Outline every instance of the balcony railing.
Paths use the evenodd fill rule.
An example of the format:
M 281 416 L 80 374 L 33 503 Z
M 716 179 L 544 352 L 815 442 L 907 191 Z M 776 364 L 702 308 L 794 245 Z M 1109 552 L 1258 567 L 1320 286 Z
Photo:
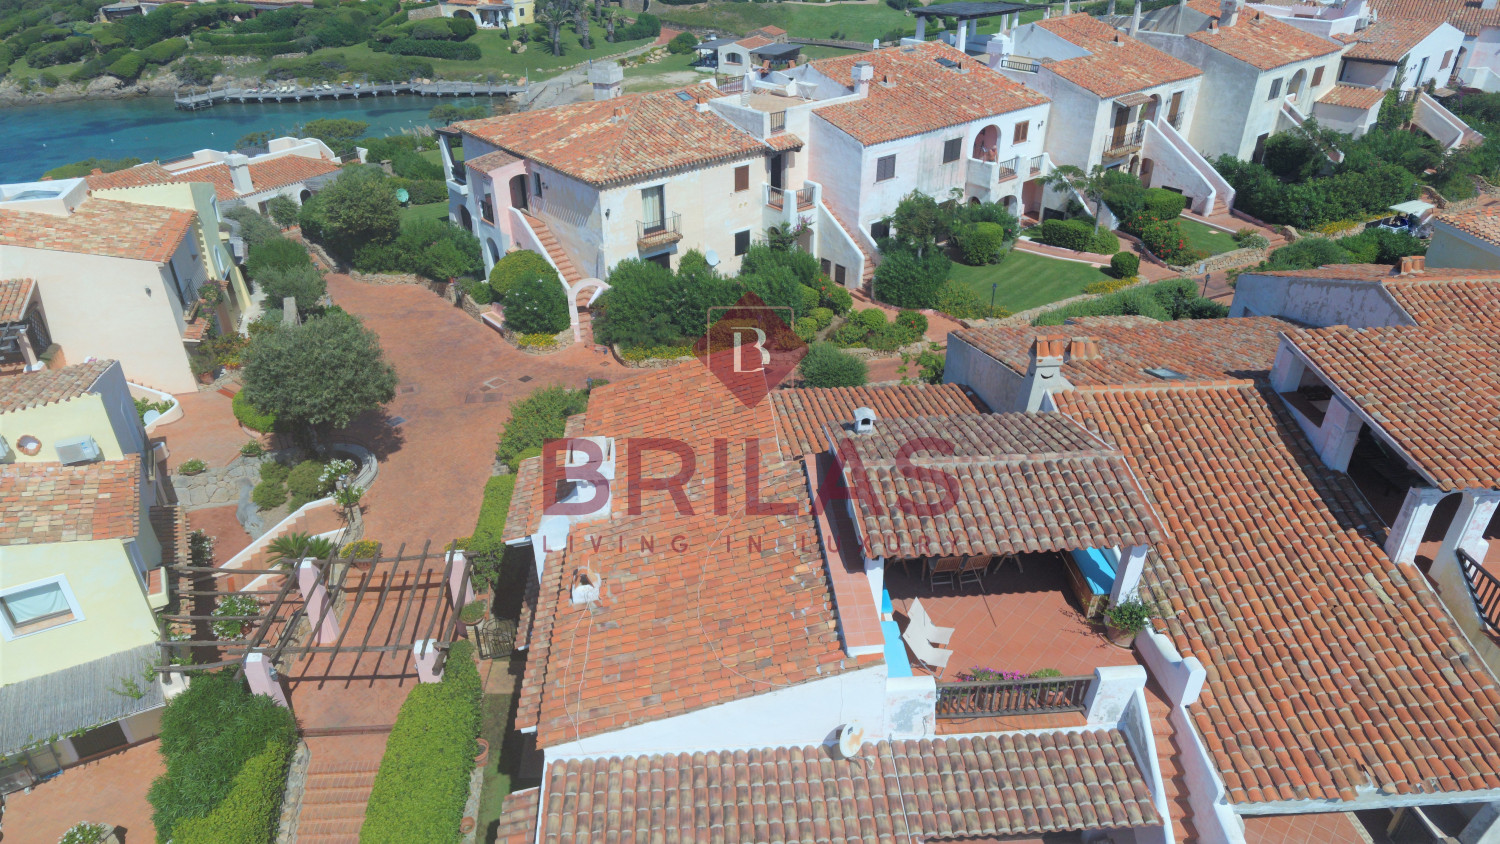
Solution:
M 1038 155 L 1030 158 L 1028 169 L 1031 176 L 1037 175 L 1044 169 L 1045 163 L 1045 155 Z
M 1035 73 L 1039 72 L 1040 62 L 1034 59 L 1003 59 L 1000 64 L 1002 68 L 1020 72 Z
M 1105 149 L 1106 153 L 1124 150 L 1141 145 L 1143 137 L 1145 124 L 1139 123 L 1124 128 L 1124 130 L 1112 130 L 1105 135 Z
M 999 181 L 1003 181 L 1013 178 L 1017 175 L 1020 164 L 1020 160 L 1018 156 L 998 163 L 997 170 L 997 176 Z
M 1181 130 L 1184 118 L 1184 112 L 1178 112 L 1177 114 L 1168 116 L 1165 121 L 1176 130 Z
M 767 206 L 783 211 L 786 206 L 786 194 L 794 194 L 794 200 L 799 210 L 805 210 L 812 207 L 814 199 L 812 186 L 805 186 L 795 191 L 790 191 L 772 186 L 767 186 Z
M 1462 548 L 1457 548 L 1456 554 L 1477 611 L 1491 631 L 1500 633 L 1500 581 Z
M 937 690 L 936 718 L 961 718 L 1078 711 L 1084 711 L 1087 694 L 1093 680 L 1092 676 L 1062 677 L 963 682 L 938 682 Z
M 785 131 L 786 127 L 786 111 L 770 112 L 770 126 L 769 131 L 773 134 Z
M 665 245 L 679 241 L 682 237 L 680 227 L 680 214 L 673 213 L 656 220 L 638 221 L 638 247 L 644 249 Z

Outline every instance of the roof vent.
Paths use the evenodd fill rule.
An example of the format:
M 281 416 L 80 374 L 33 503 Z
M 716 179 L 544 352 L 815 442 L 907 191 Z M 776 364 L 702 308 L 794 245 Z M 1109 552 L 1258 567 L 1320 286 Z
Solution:
M 1149 368 L 1145 370 L 1147 373 L 1163 380 L 1186 380 L 1186 375 L 1173 369 L 1165 367 L 1158 367 L 1156 368 Z
M 0 435 L 0 463 L 9 463 L 14 461 L 15 457 L 14 452 L 4 437 Z
M 60 462 L 66 465 L 94 462 L 102 459 L 102 452 L 95 440 L 90 435 L 59 441 L 54 445 Z
M 872 433 L 877 416 L 874 411 L 867 407 L 860 407 L 855 410 L 853 416 L 853 431 L 857 434 L 865 434 Z

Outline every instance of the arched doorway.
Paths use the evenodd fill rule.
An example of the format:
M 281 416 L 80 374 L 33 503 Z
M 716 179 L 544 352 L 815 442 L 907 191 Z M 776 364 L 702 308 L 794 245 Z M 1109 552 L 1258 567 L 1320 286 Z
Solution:
M 527 178 L 525 174 L 519 174 L 509 179 L 510 202 L 512 207 L 522 210 L 528 210 Z
M 1148 102 L 1143 105 L 1142 111 L 1141 122 L 1155 122 L 1159 113 L 1162 100 L 1158 94 L 1152 94 Z
M 968 204 L 971 206 L 978 206 L 982 204 L 981 200 L 977 196 L 969 197 Z
M 976 136 L 973 145 L 973 158 L 984 161 L 996 161 L 998 152 L 998 127 L 994 125 L 985 126 Z
M 473 232 L 473 226 L 472 215 L 467 207 L 460 207 L 460 219 L 462 227 L 467 231 Z
M 1016 212 L 1016 197 L 1012 195 L 1007 195 L 1001 199 L 1002 208 L 1008 213 L 1014 215 Z
M 493 238 L 487 238 L 486 242 L 490 255 L 492 261 L 498 261 L 501 256 L 500 250 Z
M 470 20 L 474 20 L 473 14 L 466 10 L 461 9 L 455 11 L 452 17 L 457 18 L 466 18 Z
M 1143 158 L 1140 162 L 1140 168 L 1139 177 L 1144 187 L 1151 187 L 1151 179 L 1154 167 L 1154 162 L 1148 158 Z
M 1132 155 L 1129 161 L 1127 168 L 1128 172 L 1133 175 L 1139 175 L 1140 161 L 1140 157 L 1137 155 Z
M 1307 73 L 1305 69 L 1297 71 L 1293 76 L 1288 87 L 1288 99 L 1293 102 L 1297 102 L 1305 84 L 1307 77 Z
M 1443 542 L 1452 526 L 1463 497 L 1462 493 L 1456 492 L 1447 495 L 1437 503 L 1426 526 L 1415 560 L 1417 567 L 1425 574 L 1430 570 L 1439 544 Z
M 299 203 L 304 203 L 310 199 L 313 195 L 311 191 L 304 188 L 299 195 Z

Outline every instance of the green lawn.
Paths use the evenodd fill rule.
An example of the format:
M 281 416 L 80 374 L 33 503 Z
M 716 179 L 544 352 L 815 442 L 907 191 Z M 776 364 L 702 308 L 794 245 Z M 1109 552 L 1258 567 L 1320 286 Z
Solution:
M 777 25 L 797 37 L 867 41 L 884 38 L 897 28 L 909 36 L 915 34 L 916 19 L 883 3 L 869 4 L 832 3 L 817 5 L 805 4 L 732 2 L 693 8 L 653 7 L 652 11 L 666 24 L 678 24 L 711 28 L 722 32 L 743 34 L 768 25 Z M 997 32 L 1001 22 L 999 17 L 981 21 L 980 32 L 987 33 Z M 1021 13 L 1022 24 L 1042 18 L 1042 10 Z M 930 39 L 936 32 L 936 25 L 929 25 L 925 32 Z
M 1239 248 L 1231 235 L 1198 221 L 1185 218 L 1178 218 L 1177 222 L 1190 248 L 1213 255 Z
M 713 73 L 701 72 L 691 66 L 696 57 L 696 52 L 676 55 L 668 54 L 666 58 L 658 62 L 647 64 L 631 65 L 624 68 L 624 87 L 626 91 L 637 92 L 659 90 L 693 84 L 699 81 L 715 78 Z
M 974 289 L 983 303 L 990 303 L 992 284 L 996 284 L 994 304 L 1015 313 L 1081 294 L 1085 285 L 1113 278 L 1107 272 L 1087 264 L 1050 258 L 1012 249 L 1000 264 L 978 267 L 955 263 L 950 278 Z
M 420 220 L 429 219 L 446 220 L 448 215 L 448 202 L 439 202 L 420 205 L 410 205 L 402 207 L 399 211 L 401 222 L 404 227 L 415 223 Z

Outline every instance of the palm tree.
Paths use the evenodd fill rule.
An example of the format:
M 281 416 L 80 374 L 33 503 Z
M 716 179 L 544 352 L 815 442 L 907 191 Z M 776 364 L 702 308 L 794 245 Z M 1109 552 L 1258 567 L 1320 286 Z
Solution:
M 1058 190 L 1078 192 L 1094 204 L 1094 228 L 1097 235 L 1099 228 L 1099 216 L 1103 209 L 1103 196 L 1108 170 L 1097 164 L 1087 173 L 1077 166 L 1071 165 L 1059 165 L 1054 168 L 1053 172 L 1040 181 L 1044 185 Z
M 325 538 L 311 536 L 305 533 L 293 532 L 279 536 L 267 545 L 267 549 L 270 553 L 270 560 L 276 567 L 287 569 L 295 568 L 305 558 L 325 559 L 331 557 L 335 550 L 332 542 Z

